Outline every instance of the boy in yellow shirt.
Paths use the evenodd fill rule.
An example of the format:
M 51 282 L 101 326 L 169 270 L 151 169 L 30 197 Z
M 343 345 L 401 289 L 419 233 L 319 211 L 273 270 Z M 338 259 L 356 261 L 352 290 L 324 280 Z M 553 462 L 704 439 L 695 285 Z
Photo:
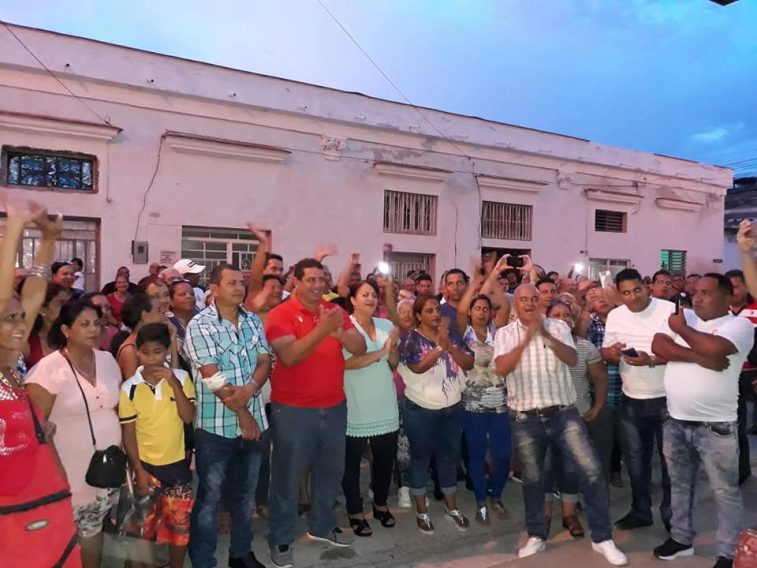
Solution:
M 170 568 L 183 568 L 188 543 L 190 518 L 193 501 L 191 472 L 184 439 L 184 425 L 193 423 L 195 411 L 195 393 L 192 381 L 185 371 L 168 368 L 166 361 L 171 339 L 168 327 L 164 323 L 146 324 L 138 333 L 136 341 L 140 365 L 133 376 L 124 382 L 120 393 L 119 414 L 123 432 L 123 443 L 134 473 L 136 492 L 141 497 L 153 491 L 155 496 L 153 508 L 145 517 L 142 532 L 143 539 L 169 543 Z

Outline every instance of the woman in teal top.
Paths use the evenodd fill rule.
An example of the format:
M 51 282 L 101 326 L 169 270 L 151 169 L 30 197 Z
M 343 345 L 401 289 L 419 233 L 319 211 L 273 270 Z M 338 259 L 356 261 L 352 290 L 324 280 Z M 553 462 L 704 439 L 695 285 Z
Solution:
M 364 281 L 350 288 L 351 320 L 366 340 L 367 350 L 364 355 L 352 356 L 345 351 L 346 368 L 344 384 L 347 402 L 347 426 L 345 470 L 342 484 L 346 499 L 350 525 L 357 536 L 370 536 L 372 531 L 364 515 L 360 487 L 360 465 L 366 446 L 370 446 L 372 456 L 371 471 L 371 486 L 374 494 L 373 505 L 373 517 L 385 527 L 393 527 L 396 522 L 386 504 L 396 455 L 399 424 L 398 408 L 393 373 L 399 362 L 398 333 L 389 320 L 374 317 L 378 302 L 379 289 L 374 282 Z

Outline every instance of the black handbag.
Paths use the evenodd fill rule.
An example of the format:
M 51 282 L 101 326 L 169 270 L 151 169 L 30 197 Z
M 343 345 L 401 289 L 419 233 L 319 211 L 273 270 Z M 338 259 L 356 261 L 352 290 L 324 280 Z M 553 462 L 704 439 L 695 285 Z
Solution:
M 99 488 L 119 488 L 124 484 L 126 477 L 127 456 L 119 446 L 112 445 L 104 450 L 98 450 L 96 446 L 96 440 L 92 424 L 86 396 L 80 383 L 74 367 L 69 358 L 63 354 L 71 369 L 84 401 L 94 452 L 86 473 L 85 480 L 88 485 Z

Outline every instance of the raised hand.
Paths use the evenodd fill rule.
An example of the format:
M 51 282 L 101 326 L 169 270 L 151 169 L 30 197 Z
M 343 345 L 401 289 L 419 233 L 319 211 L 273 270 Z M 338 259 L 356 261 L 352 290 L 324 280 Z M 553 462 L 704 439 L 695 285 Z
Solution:
M 47 210 L 45 206 L 41 204 L 15 192 L 6 192 L 0 193 L 0 201 L 4 205 L 7 214 L 9 218 L 14 218 L 22 221 L 26 224 L 36 221 L 37 218 L 47 214 Z
M 261 229 L 251 222 L 247 222 L 247 227 L 250 232 L 254 235 L 261 244 L 269 244 L 270 238 L 268 231 Z
M 59 213 L 52 219 L 47 213 L 43 208 L 38 215 L 32 220 L 42 234 L 43 239 L 50 240 L 57 240 L 62 232 L 63 226 L 63 216 Z
M 320 262 L 322 262 L 324 258 L 328 256 L 332 256 L 337 253 L 337 247 L 333 245 L 326 245 L 318 248 L 315 254 L 315 258 Z
M 753 234 L 752 229 L 752 221 L 748 219 L 744 219 L 740 222 L 736 237 L 736 241 L 739 249 L 743 252 L 751 252 L 757 243 L 757 235 Z

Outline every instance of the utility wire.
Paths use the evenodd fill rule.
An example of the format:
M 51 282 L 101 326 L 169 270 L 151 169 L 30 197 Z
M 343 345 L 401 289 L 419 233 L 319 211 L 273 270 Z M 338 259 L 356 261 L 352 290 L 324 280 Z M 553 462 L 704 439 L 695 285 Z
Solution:
M 97 112 L 88 104 L 84 100 L 78 96 L 50 69 L 44 63 L 24 42 L 11 28 L 8 23 L 1 19 L 0 22 L 15 39 L 39 64 L 67 93 L 75 99 L 105 124 L 110 125 L 110 121 L 105 118 Z

